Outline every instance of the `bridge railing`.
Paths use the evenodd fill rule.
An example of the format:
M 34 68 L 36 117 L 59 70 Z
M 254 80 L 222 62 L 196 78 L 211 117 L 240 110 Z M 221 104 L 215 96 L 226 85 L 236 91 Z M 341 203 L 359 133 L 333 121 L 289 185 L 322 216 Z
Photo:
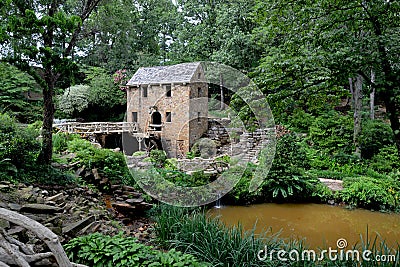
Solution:
M 108 134 L 109 133 L 118 133 L 129 132 L 134 133 L 138 131 L 137 123 L 131 122 L 92 122 L 88 123 L 70 122 L 65 122 L 67 123 L 55 124 L 54 123 L 53 128 L 58 129 L 63 132 L 87 134 L 100 133 Z

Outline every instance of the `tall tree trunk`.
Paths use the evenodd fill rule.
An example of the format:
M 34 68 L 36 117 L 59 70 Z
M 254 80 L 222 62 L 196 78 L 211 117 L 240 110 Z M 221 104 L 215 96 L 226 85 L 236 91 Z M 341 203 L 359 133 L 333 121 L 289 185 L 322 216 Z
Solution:
M 393 132 L 398 154 L 400 158 L 400 123 L 399 119 L 400 113 L 398 105 L 396 102 L 396 93 L 395 95 L 396 86 L 399 86 L 399 82 L 395 72 L 393 71 L 387 54 L 385 45 L 384 38 L 381 38 L 383 34 L 379 19 L 374 16 L 370 16 L 370 21 L 374 29 L 375 34 L 378 38 L 378 50 L 381 61 L 380 62 L 384 76 L 385 80 L 385 84 L 383 92 L 381 92 L 382 98 L 385 104 L 386 109 L 390 122 L 391 128 Z
M 45 75 L 45 79 L 47 84 L 47 88 L 43 90 L 44 113 L 43 117 L 42 136 L 42 148 L 38 157 L 37 162 L 41 164 L 45 164 L 47 165 L 51 163 L 53 146 L 52 145 L 52 134 L 53 124 L 55 109 L 53 101 L 54 88 L 55 84 L 51 69 L 47 69 Z
M 42 131 L 42 148 L 38 157 L 37 162 L 41 164 L 50 165 L 52 158 L 52 151 L 53 147 L 52 142 L 52 128 L 55 110 L 53 101 L 53 97 L 56 78 L 56 76 L 53 72 L 53 63 L 50 59 L 49 62 L 43 63 L 44 73 L 44 79 L 46 84 L 43 90 L 43 101 L 44 109 Z M 53 49 L 54 33 L 55 29 L 55 25 L 51 24 L 47 28 L 42 34 L 45 48 Z M 56 13 L 58 8 L 58 4 L 57 0 L 53 0 L 50 5 L 48 12 L 48 17 L 53 17 Z
M 221 94 L 220 101 L 220 110 L 224 110 L 225 106 L 224 99 L 224 83 L 222 73 L 220 75 L 220 96 Z
M 350 87 L 352 91 L 353 105 L 354 113 L 354 126 L 353 139 L 353 143 L 355 147 L 355 151 L 354 154 L 360 158 L 361 158 L 361 151 L 359 142 L 359 138 L 361 131 L 362 127 L 361 123 L 362 117 L 361 110 L 362 112 L 362 88 L 363 80 L 361 76 L 362 75 L 357 75 L 355 80 L 353 83 L 353 79 L 349 79 L 350 85 Z
M 374 120 L 375 118 L 375 91 L 376 93 L 375 84 L 375 73 L 373 69 L 371 69 L 371 85 L 370 102 L 370 119 Z

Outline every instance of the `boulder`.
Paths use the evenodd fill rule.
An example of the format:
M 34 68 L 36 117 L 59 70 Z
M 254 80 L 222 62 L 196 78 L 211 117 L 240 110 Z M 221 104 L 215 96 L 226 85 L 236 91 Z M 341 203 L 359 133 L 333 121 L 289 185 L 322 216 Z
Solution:
M 35 214 L 52 214 L 62 212 L 63 209 L 58 207 L 42 204 L 25 204 L 21 207 L 20 212 L 27 212 Z

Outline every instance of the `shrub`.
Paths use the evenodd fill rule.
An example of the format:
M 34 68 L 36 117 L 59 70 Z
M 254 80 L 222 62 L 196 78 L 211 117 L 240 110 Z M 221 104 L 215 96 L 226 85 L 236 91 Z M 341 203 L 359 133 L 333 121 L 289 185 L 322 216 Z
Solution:
M 305 112 L 305 111 L 300 109 L 296 109 L 289 117 L 288 120 L 289 128 L 294 131 L 297 132 L 308 132 L 310 127 L 315 119 L 315 117 L 314 116 L 310 114 Z
M 332 111 L 321 116 L 316 118 L 310 127 L 309 135 L 309 139 L 314 146 L 318 149 L 322 149 L 331 154 L 333 154 L 340 151 L 347 154 L 351 154 L 353 150 L 353 119 L 349 116 L 344 116 Z
M 208 138 L 202 138 L 196 142 L 193 146 L 189 155 L 188 156 L 190 157 L 195 156 L 193 157 L 199 156 L 203 158 L 210 158 L 216 155 L 216 146 L 214 141 Z
M 396 146 L 392 145 L 393 146 L 389 146 L 381 148 L 379 152 L 375 155 L 372 158 L 369 162 L 369 167 L 379 172 L 388 173 L 395 171 L 400 169 L 400 159 L 398 155 Z
M 60 133 L 53 134 L 53 151 L 57 153 L 60 153 L 66 151 L 68 147 L 68 141 L 70 141 L 74 139 L 78 139 L 80 138 L 79 135 L 72 134 L 60 132 Z
M 361 134 L 359 138 L 361 149 L 361 153 L 362 157 L 366 159 L 370 159 L 379 152 L 381 148 L 395 144 L 394 143 L 394 136 L 390 126 L 382 121 L 378 120 L 368 120 L 363 122 Z
M 76 158 L 73 160 L 80 161 L 79 166 L 85 166 L 89 168 L 96 168 L 100 170 L 105 176 L 113 182 L 116 181 L 121 181 L 125 183 L 129 180 L 129 182 L 131 177 L 123 154 L 119 152 L 115 152 L 111 150 L 107 149 L 100 149 L 93 146 L 89 141 L 81 139 L 73 139 L 67 143 L 68 151 L 76 154 Z
M 332 190 L 330 189 L 325 185 L 321 183 L 317 183 L 312 193 L 312 197 L 316 198 L 319 202 L 326 202 L 330 200 L 335 199 L 335 196 Z
M 309 167 L 305 151 L 302 145 L 301 140 L 296 134 L 292 133 L 282 136 L 277 143 L 275 157 L 267 178 L 262 185 L 262 194 L 268 199 L 302 198 L 307 195 L 308 191 L 312 190 L 312 185 L 310 179 L 304 175 L 305 173 L 305 168 Z
M 161 150 L 154 150 L 150 151 L 150 159 L 151 161 L 155 166 L 160 168 L 163 167 L 167 159 L 167 155 L 166 155 L 165 151 Z
M 72 261 L 95 267 L 112 266 L 118 267 L 131 266 L 151 266 L 170 267 L 177 266 L 181 267 L 188 266 L 192 266 L 197 267 L 208 266 L 207 264 L 198 262 L 194 256 L 177 251 L 173 249 L 167 252 L 156 251 L 153 247 L 138 243 L 136 239 L 132 237 L 125 237 L 121 234 L 113 237 L 100 234 L 101 233 L 95 233 L 89 235 L 76 238 L 71 240 L 65 247 L 67 254 Z
M 0 114 L 0 159 L 8 159 L 8 163 L 13 165 L 19 169 L 33 164 L 35 160 L 40 148 L 40 144 L 37 140 L 38 132 L 31 128 L 27 127 L 23 128 L 18 126 L 15 120 L 6 114 Z
M 226 198 L 228 202 L 232 202 L 236 204 L 252 204 L 261 201 L 260 196 L 261 195 L 259 191 L 253 192 L 249 192 L 250 181 L 251 181 L 253 177 L 253 173 L 255 172 L 257 165 L 253 164 L 254 163 L 249 162 L 242 176 L 238 182 L 233 189 L 227 194 Z
M 396 208 L 400 194 L 400 186 L 399 182 L 392 179 L 388 177 L 385 179 L 379 179 L 367 177 L 362 177 L 358 178 L 348 178 L 344 180 L 345 189 L 339 193 L 343 201 L 353 206 L 366 208 L 383 210 Z

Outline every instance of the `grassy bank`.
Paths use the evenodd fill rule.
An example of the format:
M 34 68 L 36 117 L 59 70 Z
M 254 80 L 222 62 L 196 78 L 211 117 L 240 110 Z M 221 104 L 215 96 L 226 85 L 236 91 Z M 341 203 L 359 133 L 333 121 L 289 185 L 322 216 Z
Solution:
M 314 260 L 308 257 L 308 249 L 305 243 L 297 241 L 287 241 L 277 235 L 257 235 L 252 231 L 244 231 L 240 225 L 236 227 L 227 227 L 215 218 L 209 218 L 202 210 L 191 210 L 166 206 L 160 206 L 154 212 L 154 217 L 156 221 L 156 232 L 159 244 L 168 249 L 176 249 L 193 255 L 201 261 L 209 262 L 213 266 L 319 266 L 360 266 L 360 261 L 350 255 L 337 255 L 338 259 L 334 260 L 326 254 L 322 259 Z M 384 242 L 380 242 L 376 239 L 372 240 L 361 239 L 359 245 L 350 249 L 359 251 L 361 261 L 363 251 L 370 250 L 372 254 L 367 257 L 372 261 L 363 261 L 361 266 L 398 266 L 400 245 L 395 249 L 390 249 Z M 372 260 L 386 255 L 395 255 L 386 262 L 377 262 Z M 292 259 L 287 255 L 278 254 L 279 249 L 289 253 L 294 250 L 298 252 L 299 257 L 292 253 Z M 320 259 L 321 251 L 316 251 L 316 256 Z M 267 253 L 264 252 L 267 247 Z M 257 255 L 261 256 L 260 260 Z

